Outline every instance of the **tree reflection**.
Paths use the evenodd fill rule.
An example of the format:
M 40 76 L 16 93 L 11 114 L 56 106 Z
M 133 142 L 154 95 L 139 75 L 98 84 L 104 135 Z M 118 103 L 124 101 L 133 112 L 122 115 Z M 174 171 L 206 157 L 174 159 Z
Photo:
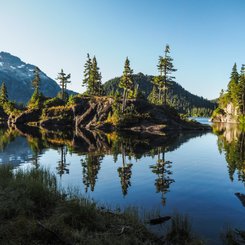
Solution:
M 131 186 L 131 182 L 130 181 L 132 173 L 132 168 L 133 164 L 129 163 L 126 163 L 126 158 L 125 149 L 123 145 L 122 146 L 122 164 L 123 166 L 118 168 L 118 170 L 117 170 L 119 174 L 120 180 L 122 191 L 123 196 L 125 196 L 127 195 L 129 186 Z
M 174 181 L 174 179 L 170 178 L 170 176 L 172 173 L 170 170 L 172 162 L 168 161 L 165 161 L 165 149 L 158 147 L 158 155 L 157 162 L 155 165 L 151 165 L 150 168 L 151 168 L 153 173 L 157 175 L 157 177 L 155 180 L 155 184 L 157 193 L 161 192 L 162 196 L 161 194 L 162 204 L 165 205 L 166 203 L 166 199 L 165 195 L 169 190 L 170 186 Z
M 61 178 L 63 174 L 69 174 L 69 169 L 66 167 L 70 165 L 71 164 L 66 163 L 67 147 L 68 146 L 62 146 L 58 148 L 58 152 L 60 153 L 60 160 L 58 162 L 58 166 L 56 167 L 57 173 L 58 174 L 59 174 Z
M 234 175 L 237 171 L 238 179 L 240 181 L 245 182 L 245 133 L 244 128 L 239 127 L 235 125 L 224 125 L 220 124 L 222 125 L 214 125 L 214 131 L 218 136 L 218 142 L 217 142 L 220 152 L 224 152 L 225 153 L 225 157 L 228 164 L 228 171 L 230 179 L 232 182 L 234 179 Z
M 86 155 L 84 159 L 81 159 L 82 169 L 83 179 L 83 183 L 85 187 L 85 191 L 87 192 L 90 187 L 91 192 L 92 191 L 94 191 L 95 186 L 97 178 L 100 168 L 100 166 L 104 156 L 102 155 L 97 155 L 90 153 Z

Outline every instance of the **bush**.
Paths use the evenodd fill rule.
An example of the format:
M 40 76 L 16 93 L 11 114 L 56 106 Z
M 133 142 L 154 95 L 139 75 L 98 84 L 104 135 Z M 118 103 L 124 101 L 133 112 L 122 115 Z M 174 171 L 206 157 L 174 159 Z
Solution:
M 82 98 L 81 95 L 73 95 L 69 96 L 69 98 L 67 104 L 69 106 L 81 103 L 82 102 Z
M 58 106 L 64 106 L 65 104 L 65 102 L 61 99 L 57 97 L 55 97 L 50 99 L 49 99 L 44 102 L 44 107 L 47 108 Z
M 7 102 L 6 102 L 3 104 L 3 108 L 4 112 L 8 115 L 12 114 L 16 116 L 20 114 L 22 110 L 18 108 L 14 102 L 9 101 Z
M 42 108 L 43 105 L 46 99 L 46 97 L 36 89 L 35 90 L 31 98 L 28 103 L 28 108 L 31 109 L 37 109 Z
M 222 114 L 220 115 L 225 115 L 225 111 L 222 109 L 218 107 L 219 108 L 217 108 L 213 111 L 212 118 L 217 117 L 215 116 Z

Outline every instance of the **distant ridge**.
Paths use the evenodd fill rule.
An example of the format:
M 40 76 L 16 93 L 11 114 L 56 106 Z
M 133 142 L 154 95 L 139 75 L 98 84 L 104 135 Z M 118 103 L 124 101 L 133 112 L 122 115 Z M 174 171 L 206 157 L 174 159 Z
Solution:
M 208 100 L 204 98 L 193 94 L 183 88 L 182 86 L 175 82 L 172 82 L 172 84 L 168 91 L 167 97 L 168 103 L 173 107 L 180 113 L 196 116 L 211 116 L 212 112 L 216 107 L 216 102 Z M 139 89 L 147 98 L 152 90 L 153 83 L 152 85 L 153 76 L 149 75 L 144 75 L 143 73 L 139 73 L 132 76 L 134 80 L 139 86 Z M 107 81 L 103 86 L 105 91 L 107 95 L 116 91 L 116 90 L 123 91 L 119 87 L 120 76 Z

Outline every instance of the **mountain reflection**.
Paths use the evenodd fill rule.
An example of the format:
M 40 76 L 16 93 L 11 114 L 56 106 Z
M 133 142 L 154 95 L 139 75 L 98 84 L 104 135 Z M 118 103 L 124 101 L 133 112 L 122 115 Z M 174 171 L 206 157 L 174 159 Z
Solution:
M 192 138 L 202 136 L 206 132 L 188 132 L 179 134 L 163 135 L 157 135 L 149 133 L 135 133 L 129 132 L 118 133 L 114 132 L 110 133 L 105 133 L 98 131 L 90 131 L 82 129 L 76 129 L 76 131 L 48 131 L 43 129 L 32 127 L 24 127 L 22 128 L 2 129 L 0 132 L 1 135 L 0 140 L 0 158 L 2 162 L 8 162 L 13 163 L 17 166 L 24 162 L 32 163 L 36 169 L 41 165 L 40 156 L 45 153 L 47 149 L 54 149 L 58 154 L 57 164 L 56 169 L 57 175 L 62 176 L 70 173 L 70 164 L 72 160 L 67 161 L 67 152 L 75 153 L 77 156 L 81 156 L 82 182 L 84 186 L 85 192 L 94 191 L 104 157 L 110 155 L 115 163 L 121 162 L 117 169 L 117 177 L 120 182 L 122 195 L 126 196 L 131 185 L 131 181 L 133 174 L 133 160 L 140 160 L 147 156 L 157 161 L 148 169 L 156 176 L 155 181 L 151 184 L 155 185 L 156 192 L 161 194 L 162 203 L 165 205 L 166 199 L 166 193 L 170 190 L 170 186 L 175 181 L 171 177 L 172 173 L 170 169 L 172 164 L 170 161 L 165 159 L 165 153 L 176 149 Z M 17 163 L 15 159 L 21 159 Z
M 224 152 L 225 153 L 225 157 L 228 165 L 228 171 L 231 182 L 232 180 L 233 182 L 235 173 L 237 173 L 237 177 L 239 181 L 245 182 L 245 130 L 243 127 L 232 124 L 218 124 L 213 126 L 214 133 L 215 132 L 218 136 L 218 143 L 217 141 L 218 147 L 220 152 Z

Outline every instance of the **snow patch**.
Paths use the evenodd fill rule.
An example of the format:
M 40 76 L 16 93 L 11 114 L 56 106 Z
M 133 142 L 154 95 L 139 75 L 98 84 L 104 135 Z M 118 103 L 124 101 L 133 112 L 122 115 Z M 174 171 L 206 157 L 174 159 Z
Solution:
M 21 68 L 22 68 L 26 66 L 23 64 L 16 67 Z
M 0 66 L 3 66 L 3 62 L 0 62 Z
M 9 66 L 11 67 L 10 68 L 15 69 L 17 68 L 13 66 Z

